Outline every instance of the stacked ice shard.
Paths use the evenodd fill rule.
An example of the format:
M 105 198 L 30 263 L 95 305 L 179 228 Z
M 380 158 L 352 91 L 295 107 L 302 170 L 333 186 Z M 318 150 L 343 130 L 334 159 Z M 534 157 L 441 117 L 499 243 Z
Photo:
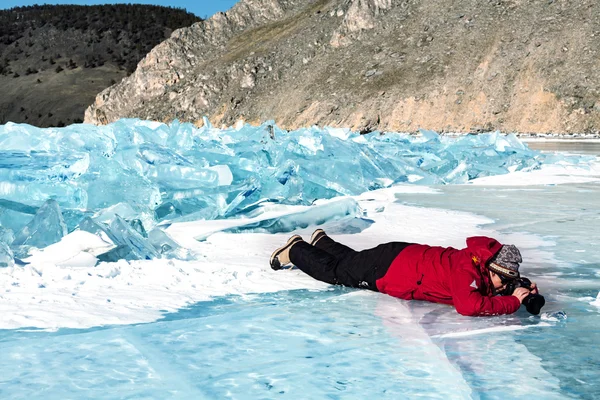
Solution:
M 304 211 L 291 213 L 280 217 L 263 219 L 256 222 L 245 224 L 231 228 L 225 229 L 226 232 L 266 232 L 271 233 L 290 232 L 296 229 L 303 228 L 313 225 L 320 225 L 329 222 L 337 221 L 341 219 L 346 219 L 345 223 L 355 226 L 357 220 L 364 221 L 361 217 L 362 212 L 357 201 L 348 197 L 322 205 L 316 205 Z
M 8 267 L 14 265 L 13 254 L 12 250 L 10 249 L 10 245 L 14 239 L 14 236 L 11 230 L 4 228 L 0 225 L 0 267 Z
M 264 202 L 310 205 L 314 200 L 344 195 L 352 195 L 402 182 L 421 184 L 440 184 L 463 183 L 478 177 L 536 168 L 546 162 L 565 162 L 564 158 L 552 158 L 529 149 L 514 136 L 491 133 L 453 138 L 440 136 L 433 131 L 422 131 L 420 135 L 374 132 L 365 136 L 345 129 L 315 127 L 286 132 L 269 121 L 257 127 L 247 125 L 222 129 L 213 128 L 207 120 L 201 129 L 175 121 L 169 125 L 150 121 L 124 119 L 106 126 L 74 125 L 63 128 L 41 129 L 27 125 L 10 123 L 0 127 L 0 225 L 15 235 L 11 243 L 1 242 L 0 259 L 10 258 L 9 250 L 21 252 L 27 246 L 42 247 L 56 241 L 82 224 L 98 234 L 107 235 L 116 246 L 105 259 L 139 259 L 160 257 L 169 252 L 181 256 L 174 241 L 157 231 L 160 222 L 239 217 L 250 212 Z M 290 221 L 269 221 L 270 226 L 286 226 L 294 223 Z M 338 218 L 340 211 L 332 208 L 331 219 Z M 328 215 L 319 215 L 319 219 L 327 219 Z
M 17 233 L 11 244 L 12 249 L 18 249 L 17 253 L 19 256 L 26 255 L 28 247 L 43 248 L 58 241 L 67 234 L 67 229 L 58 203 L 53 199 L 49 199 L 41 206 L 32 220 Z

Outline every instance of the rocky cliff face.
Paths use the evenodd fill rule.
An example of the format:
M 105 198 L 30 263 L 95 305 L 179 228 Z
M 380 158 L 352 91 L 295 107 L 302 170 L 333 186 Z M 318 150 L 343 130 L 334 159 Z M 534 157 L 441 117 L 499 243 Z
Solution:
M 600 53 L 600 3 L 590 0 L 571 2 L 564 0 L 498 0 L 482 2 L 465 0 L 242 0 L 229 11 L 175 32 L 170 38 L 153 49 L 139 64 L 134 74 L 100 93 L 86 112 L 85 122 L 105 124 L 125 116 L 168 121 L 175 118 L 200 123 L 206 114 L 214 124 L 230 125 L 241 119 L 254 124 L 273 118 L 281 127 L 292 128 L 314 124 L 351 127 L 358 130 L 411 131 L 421 128 L 449 131 L 499 130 L 525 132 L 587 132 L 600 130 L 600 72 L 597 67 Z

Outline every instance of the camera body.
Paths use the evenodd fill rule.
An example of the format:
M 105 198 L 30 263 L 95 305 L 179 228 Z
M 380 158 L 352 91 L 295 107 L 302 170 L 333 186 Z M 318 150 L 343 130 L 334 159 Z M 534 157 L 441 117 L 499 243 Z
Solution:
M 505 289 L 502 294 L 505 295 L 512 295 L 512 294 L 516 288 L 522 287 L 531 290 L 531 282 L 528 278 L 524 277 L 520 277 L 522 278 L 518 278 L 510 280 L 507 284 Z
M 522 304 L 525 305 L 528 312 L 534 315 L 538 315 L 541 309 L 545 304 L 545 298 L 539 294 L 534 294 L 530 293 L 528 296 L 523 299 Z M 523 277 L 515 279 L 508 282 L 505 289 L 500 293 L 503 295 L 512 295 L 515 289 L 521 287 L 522 287 L 532 291 L 531 282 L 528 278 Z

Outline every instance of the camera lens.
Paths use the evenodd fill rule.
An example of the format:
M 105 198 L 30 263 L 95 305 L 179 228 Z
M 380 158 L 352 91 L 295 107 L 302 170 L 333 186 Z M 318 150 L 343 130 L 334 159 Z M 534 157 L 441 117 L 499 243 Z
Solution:
M 545 304 L 545 299 L 542 295 L 538 294 L 530 294 L 521 302 L 525 305 L 528 312 L 534 315 L 538 315 L 541 309 Z

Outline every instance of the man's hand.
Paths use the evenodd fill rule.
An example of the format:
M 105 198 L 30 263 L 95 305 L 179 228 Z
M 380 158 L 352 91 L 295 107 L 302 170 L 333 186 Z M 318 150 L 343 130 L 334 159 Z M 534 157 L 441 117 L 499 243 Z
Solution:
M 538 294 L 538 290 L 537 286 L 535 282 L 531 282 L 531 293 L 534 294 Z
M 521 304 L 523 300 L 523 299 L 529 295 L 530 294 L 530 290 L 526 288 L 520 287 L 518 288 L 516 288 L 513 293 L 513 296 L 518 298 L 520 302 Z

